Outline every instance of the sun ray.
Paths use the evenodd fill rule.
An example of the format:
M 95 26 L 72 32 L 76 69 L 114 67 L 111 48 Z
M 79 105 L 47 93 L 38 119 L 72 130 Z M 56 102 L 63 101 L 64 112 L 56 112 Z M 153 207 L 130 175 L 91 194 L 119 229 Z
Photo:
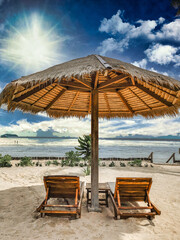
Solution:
M 34 14 L 28 17 L 25 14 L 21 20 L 21 24 L 17 26 L 9 23 L 9 27 L 8 36 L 1 41 L 1 45 L 0 52 L 1 61 L 6 64 L 10 63 L 13 70 L 15 66 L 21 67 L 24 71 L 24 73 L 27 73 L 41 70 L 45 68 L 61 62 L 62 55 L 61 48 L 62 42 L 66 39 L 62 36 L 58 35 L 56 31 L 58 23 L 50 27 L 46 25 L 43 17 L 36 14 Z

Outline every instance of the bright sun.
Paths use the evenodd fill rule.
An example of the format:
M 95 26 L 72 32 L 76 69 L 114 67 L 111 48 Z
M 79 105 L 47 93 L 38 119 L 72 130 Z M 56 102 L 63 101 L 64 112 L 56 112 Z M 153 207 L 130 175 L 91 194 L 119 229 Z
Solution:
M 19 66 L 24 69 L 26 73 L 42 70 L 44 68 L 51 66 L 55 64 L 60 63 L 61 59 L 61 55 L 59 53 L 63 38 L 59 36 L 55 33 L 54 27 L 48 29 L 43 28 L 44 24 L 43 19 L 37 15 L 32 15 L 31 17 L 24 19 L 24 23 L 23 26 L 17 27 L 11 26 L 8 37 L 2 40 L 2 45 L 0 50 L 0 54 L 3 61 L 7 63 L 12 63 L 13 67 Z

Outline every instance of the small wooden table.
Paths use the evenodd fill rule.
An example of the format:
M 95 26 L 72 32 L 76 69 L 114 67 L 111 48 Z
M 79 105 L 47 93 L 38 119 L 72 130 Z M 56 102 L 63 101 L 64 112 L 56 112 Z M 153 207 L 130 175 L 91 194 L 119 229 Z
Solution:
M 102 205 L 106 205 L 108 208 L 108 192 L 110 189 L 108 183 L 99 183 L 98 188 L 99 190 L 98 191 L 99 193 L 103 193 L 105 194 L 105 198 L 99 199 L 99 204 Z M 87 207 L 89 203 L 90 205 L 91 201 L 90 194 L 89 194 L 91 191 L 91 183 L 87 183 L 86 185 L 87 195 Z

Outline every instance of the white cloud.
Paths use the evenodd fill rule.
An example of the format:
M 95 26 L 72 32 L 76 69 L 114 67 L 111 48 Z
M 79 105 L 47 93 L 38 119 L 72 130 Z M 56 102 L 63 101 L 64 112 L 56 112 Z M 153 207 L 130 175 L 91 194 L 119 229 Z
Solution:
M 160 23 L 158 24 L 161 24 L 166 20 L 162 17 L 160 17 L 158 22 Z
M 156 38 L 161 39 L 169 39 L 177 41 L 180 41 L 180 19 L 176 19 L 176 20 L 167 24 L 164 24 L 161 29 L 161 30 L 157 32 L 156 37 Z
M 162 74 L 168 76 L 168 73 L 166 72 L 162 72 L 157 70 L 152 67 L 151 68 L 147 68 L 148 61 L 146 60 L 148 59 L 143 58 L 145 59 L 141 59 L 143 60 L 133 62 L 132 64 L 138 67 L 149 70 L 150 71 Z
M 132 64 L 138 67 L 146 69 L 147 64 L 147 60 L 145 59 L 141 59 L 143 60 L 133 62 Z
M 100 46 L 96 49 L 103 55 L 104 55 L 108 52 L 113 52 L 111 51 L 118 50 L 119 52 L 123 52 L 125 48 L 128 48 L 128 43 L 125 38 L 121 41 L 120 42 L 115 40 L 114 38 L 108 38 L 101 42 Z
M 176 135 L 180 132 L 179 127 L 179 123 L 178 119 L 180 118 L 165 117 L 167 118 L 161 118 L 148 120 L 144 120 L 143 119 L 142 124 L 149 124 L 149 126 L 145 127 L 140 131 L 138 131 L 141 135 L 141 133 L 144 135 L 163 136 L 164 135 Z M 136 131 L 135 129 L 134 134 Z M 168 129 L 167 127 L 168 125 Z
M 133 27 L 128 33 L 128 37 L 131 38 L 137 38 L 141 36 L 146 37 L 144 38 L 152 39 L 153 41 L 154 37 L 154 33 L 153 35 L 152 30 L 154 30 L 157 25 L 157 21 L 153 20 L 149 20 L 145 21 L 141 20 L 137 20 L 139 21 L 135 22 L 141 25 L 137 27 L 133 26 Z
M 134 38 L 142 37 L 152 40 L 156 37 L 152 31 L 156 28 L 156 26 L 159 24 L 163 23 L 164 19 L 164 18 L 160 17 L 157 21 L 153 20 L 148 20 L 144 21 L 139 19 L 136 23 L 137 27 L 134 25 L 127 22 L 124 22 L 122 18 L 122 13 L 119 9 L 118 12 L 109 19 L 105 18 L 102 20 L 99 29 L 100 32 L 105 32 L 114 36 L 116 36 L 116 40 L 114 37 L 112 38 L 105 39 L 100 45 L 100 47 L 98 47 L 98 51 L 102 54 L 104 54 L 108 52 L 116 50 L 121 52 L 126 48 L 128 47 L 129 43 L 130 40 Z
M 169 45 L 168 45 L 157 44 L 153 45 L 146 50 L 145 49 L 145 54 L 146 54 L 150 62 L 155 62 L 162 65 L 168 64 L 172 62 L 175 62 L 176 64 L 180 64 L 180 57 L 176 54 L 179 49 L 179 48 L 174 47 Z
M 180 19 L 176 19 L 175 21 L 169 23 L 163 24 L 165 20 L 162 16 L 157 20 L 138 20 L 134 25 L 128 22 L 123 20 L 123 15 L 122 11 L 118 10 L 117 13 L 110 18 L 109 19 L 105 18 L 102 20 L 99 29 L 100 32 L 104 32 L 112 36 L 114 38 L 108 38 L 102 41 L 97 49 L 101 54 L 105 54 L 107 52 L 111 52 L 115 50 L 121 52 L 129 46 L 130 41 L 134 39 L 143 38 L 147 42 L 157 41 L 162 40 L 167 40 L 180 41 Z M 156 27 L 161 27 L 160 30 Z
M 100 137 L 108 137 L 127 136 L 130 134 L 135 135 L 135 134 L 159 136 L 166 135 L 177 135 L 179 132 L 179 121 L 178 123 L 179 118 L 173 118 L 167 117 L 165 118 L 161 118 L 150 120 L 146 120 L 141 118 L 137 119 L 125 120 L 118 119 L 110 120 L 106 120 L 101 119 L 99 123 L 99 133 Z M 58 136 L 74 136 L 76 137 L 81 136 L 84 134 L 89 134 L 90 132 L 91 125 L 90 121 L 90 117 L 83 120 L 74 117 L 72 118 L 56 119 L 47 121 L 43 121 L 38 123 L 31 123 L 24 119 L 20 120 L 15 124 L 11 124 L 8 126 L 4 126 L 0 125 L 0 130 L 1 134 L 8 133 L 13 133 L 17 134 L 21 136 L 27 136 L 28 133 L 32 136 L 36 136 L 36 132 L 39 130 L 46 131 L 50 130 L 54 130 Z
M 100 32 L 104 32 L 114 34 L 118 33 L 122 34 L 126 34 L 132 27 L 133 29 L 133 26 L 131 24 L 123 22 L 122 18 L 119 16 L 122 15 L 120 10 L 118 10 L 117 14 L 113 15 L 110 19 L 104 18 L 101 22 L 101 26 L 100 24 L 99 30 Z
M 167 76 L 168 76 L 168 73 L 166 72 L 161 72 L 157 70 L 152 67 L 149 69 L 147 69 L 153 72 L 159 73 L 164 75 Z

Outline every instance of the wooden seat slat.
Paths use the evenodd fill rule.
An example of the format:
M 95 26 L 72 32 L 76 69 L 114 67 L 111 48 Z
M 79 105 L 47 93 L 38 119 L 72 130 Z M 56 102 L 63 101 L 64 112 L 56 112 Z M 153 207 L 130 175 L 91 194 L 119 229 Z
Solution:
M 76 183 L 70 183 L 72 184 L 66 183 L 61 183 L 53 184 L 55 183 L 49 184 L 48 182 L 47 186 L 49 186 L 51 188 L 63 188 L 61 189 L 66 188 L 73 189 L 74 188 L 78 188 L 78 184 Z
M 145 199 L 145 197 L 138 196 L 134 196 L 130 197 L 128 196 L 124 196 L 120 198 L 121 200 L 121 202 L 126 202 L 131 201 L 129 202 L 133 201 L 135 202 L 138 201 L 144 201 Z
M 149 197 L 149 193 L 151 186 L 152 182 L 152 178 L 119 178 L 119 176 L 116 180 L 114 195 L 111 191 L 109 192 L 114 208 L 115 217 L 117 220 L 117 216 L 124 217 L 142 217 L 153 216 L 156 214 L 160 215 L 161 212 L 150 202 Z M 129 206 L 125 207 L 121 206 L 121 203 L 127 203 L 129 202 L 147 202 L 148 206 L 144 207 L 136 206 Z M 138 210 L 136 209 L 141 209 L 141 210 L 145 209 L 150 210 L 155 212 L 141 213 L 128 212 L 126 213 L 122 212 L 122 210 Z
M 82 200 L 83 195 L 84 183 L 81 183 L 81 188 L 80 185 L 79 177 L 75 176 L 66 176 L 54 175 L 52 176 L 45 176 L 44 179 L 44 184 L 46 191 L 46 198 L 37 209 L 38 212 L 43 213 L 54 213 L 81 216 L 81 212 Z M 51 198 L 61 198 L 74 199 L 74 205 L 66 205 L 68 204 L 57 205 L 47 204 L 47 201 Z M 63 208 L 63 207 L 67 208 L 67 211 L 61 211 L 56 209 L 54 210 L 49 210 L 45 209 L 48 207 L 56 207 Z M 72 212 L 72 208 L 76 210 Z

